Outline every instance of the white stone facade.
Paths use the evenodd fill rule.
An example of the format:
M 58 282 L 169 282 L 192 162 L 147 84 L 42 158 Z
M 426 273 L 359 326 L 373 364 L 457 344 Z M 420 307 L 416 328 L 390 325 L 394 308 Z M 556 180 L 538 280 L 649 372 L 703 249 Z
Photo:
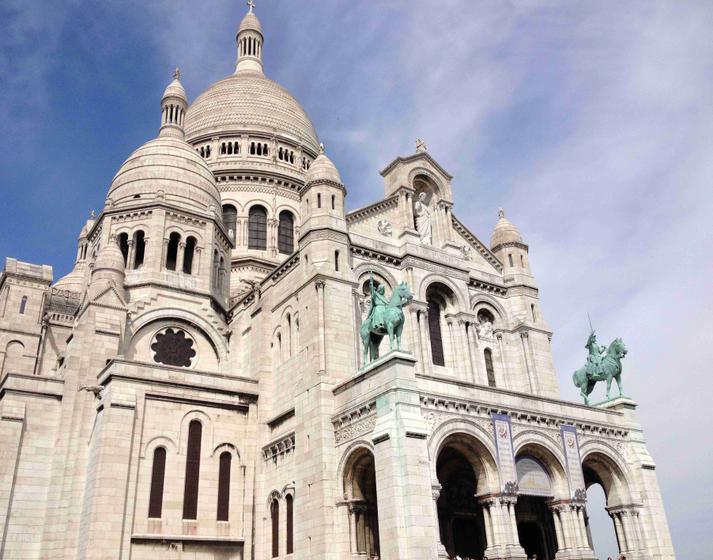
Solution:
M 75 270 L 52 285 L 52 268 L 6 259 L 0 283 L 0 557 L 7 559 L 270 559 L 435 559 L 454 555 L 495 558 L 594 559 L 586 524 L 586 498 L 574 480 L 603 485 L 622 553 L 629 559 L 670 559 L 674 556 L 653 461 L 646 448 L 633 401 L 623 398 L 593 407 L 561 401 L 550 349 L 551 331 L 543 318 L 526 242 L 502 213 L 487 247 L 454 215 L 450 176 L 419 143 L 415 154 L 397 158 L 382 171 L 386 196 L 368 207 L 345 212 L 346 187 L 321 147 L 308 117 L 288 92 L 262 74 L 263 30 L 251 8 L 238 29 L 236 71 L 189 104 L 178 72 L 163 96 L 160 135 L 134 151 L 113 179 L 104 209 L 80 232 Z M 381 343 L 381 358 L 365 366 L 358 330 L 368 310 L 369 275 L 390 292 L 404 281 L 415 296 L 405 310 L 404 350 L 388 353 L 388 340 Z M 571 464 L 561 426 L 575 427 L 581 464 Z M 493 413 L 507 417 L 511 447 L 498 447 Z

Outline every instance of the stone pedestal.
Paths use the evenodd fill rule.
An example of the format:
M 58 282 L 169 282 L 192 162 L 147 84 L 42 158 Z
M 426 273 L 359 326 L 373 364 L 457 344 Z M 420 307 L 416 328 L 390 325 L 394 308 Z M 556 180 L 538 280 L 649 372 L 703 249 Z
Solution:
M 421 413 L 415 375 L 415 360 L 411 355 L 394 351 L 372 366 L 380 371 L 374 373 L 388 383 L 389 390 L 379 395 L 376 400 L 377 412 L 376 424 L 371 437 L 374 447 L 376 478 L 379 506 L 378 512 L 381 555 L 381 560 L 399 560 L 409 558 L 436 559 L 438 536 L 434 513 L 427 444 L 428 426 Z

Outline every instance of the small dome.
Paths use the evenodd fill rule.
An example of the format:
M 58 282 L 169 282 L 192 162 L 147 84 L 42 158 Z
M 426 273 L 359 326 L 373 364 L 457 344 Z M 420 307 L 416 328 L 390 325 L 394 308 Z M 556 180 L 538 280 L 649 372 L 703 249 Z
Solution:
M 81 231 L 79 235 L 79 239 L 80 238 L 86 237 L 94 225 L 96 220 L 93 218 L 89 218 L 86 222 Z
M 86 267 L 84 262 L 76 263 L 72 271 L 58 280 L 52 287 L 58 290 L 67 291 L 77 293 L 82 293 L 85 286 L 85 277 Z
M 177 67 L 173 77 L 173 81 L 167 86 L 163 94 L 162 99 L 169 97 L 176 97 L 183 100 L 187 105 L 188 101 L 186 92 L 183 86 L 180 81 L 180 72 Z
M 203 159 L 183 140 L 177 138 L 162 136 L 146 143 L 129 156 L 118 171 L 113 180 L 107 196 L 112 207 L 119 206 L 130 206 L 134 204 L 145 204 L 147 199 L 157 199 L 182 206 L 183 208 L 207 212 L 212 207 L 221 208 L 220 194 L 216 186 L 214 176 Z
M 501 245 L 508 243 L 523 243 L 523 239 L 518 229 L 514 224 L 505 218 L 504 211 L 500 208 L 498 215 L 499 215 L 499 219 L 493 231 L 491 238 L 491 249 L 494 249 Z
M 116 241 L 112 240 L 104 246 L 101 247 L 95 261 L 93 269 L 93 273 L 103 270 L 109 270 L 124 273 L 125 269 L 124 257 Z
M 308 183 L 320 180 L 327 180 L 341 184 L 342 183 L 340 175 L 336 167 L 330 159 L 325 154 L 322 146 L 320 146 L 320 153 L 310 166 L 306 174 L 306 183 Z
M 253 30 L 258 32 L 262 34 L 262 30 L 260 22 L 254 12 L 251 9 L 244 17 L 241 22 L 238 31 L 238 33 L 249 30 Z

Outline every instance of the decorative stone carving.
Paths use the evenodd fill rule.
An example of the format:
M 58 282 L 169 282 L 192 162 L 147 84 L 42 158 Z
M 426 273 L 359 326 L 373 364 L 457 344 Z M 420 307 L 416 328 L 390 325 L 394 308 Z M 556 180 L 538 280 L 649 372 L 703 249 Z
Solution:
M 468 261 L 472 260 L 472 248 L 469 244 L 464 244 L 459 247 L 459 250 L 463 259 Z
M 418 197 L 414 205 L 414 213 L 417 231 L 419 235 L 421 244 L 432 245 L 432 226 L 431 211 L 428 206 L 425 192 L 421 192 Z
M 476 330 L 479 338 L 488 338 L 492 339 L 493 335 L 493 325 L 491 321 L 487 319 L 485 319 L 480 322 L 476 324 Z
M 377 222 L 377 229 L 380 234 L 388 237 L 392 236 L 392 227 L 390 222 L 382 219 Z

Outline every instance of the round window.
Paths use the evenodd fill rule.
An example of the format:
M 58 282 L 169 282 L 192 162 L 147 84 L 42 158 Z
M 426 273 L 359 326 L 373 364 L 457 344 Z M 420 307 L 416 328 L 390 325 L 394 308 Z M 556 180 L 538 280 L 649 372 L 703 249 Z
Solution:
M 196 351 L 194 348 L 194 341 L 185 331 L 175 328 L 167 328 L 155 336 L 155 340 L 151 346 L 154 353 L 153 358 L 155 362 L 167 365 L 185 367 L 190 367 L 192 360 L 196 355 Z

